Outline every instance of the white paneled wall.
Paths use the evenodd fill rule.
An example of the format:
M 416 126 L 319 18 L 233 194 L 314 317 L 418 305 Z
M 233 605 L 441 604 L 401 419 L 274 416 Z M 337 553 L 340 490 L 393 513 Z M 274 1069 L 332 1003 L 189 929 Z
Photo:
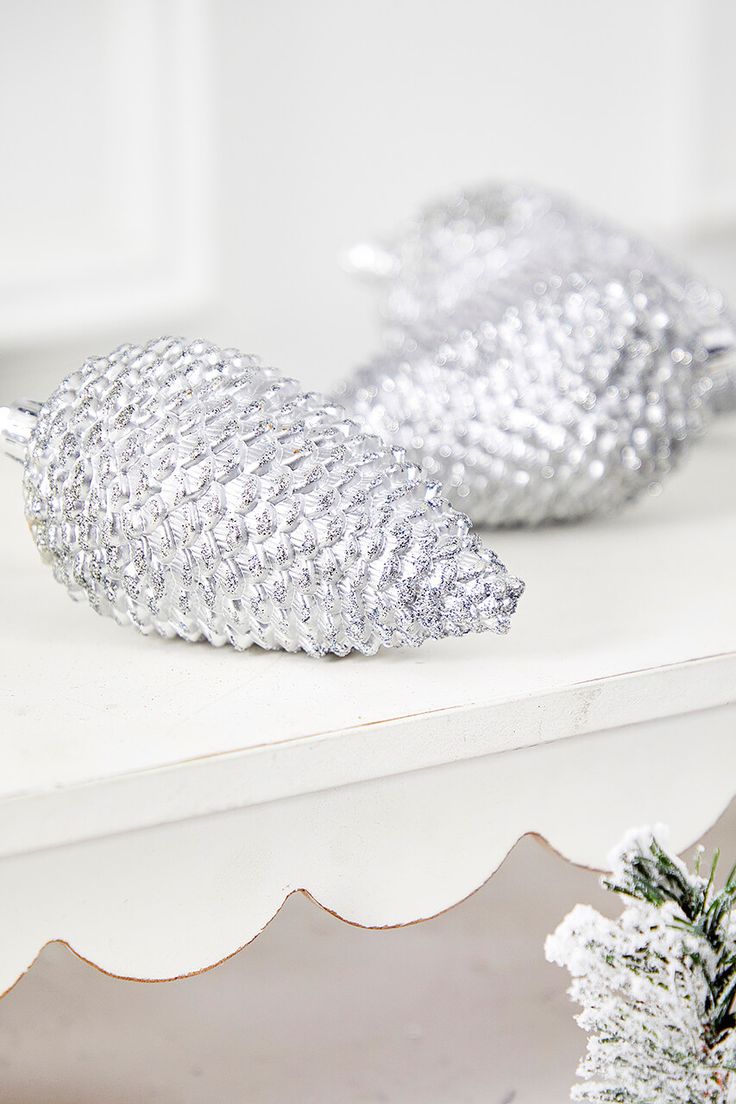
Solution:
M 607 5 L 580 0 L 440 0 L 311 0 L 249 0 L 4 0 L 0 9 L 0 131 L 4 156 L 0 173 L 0 400 L 19 389 L 42 395 L 79 356 L 123 340 L 177 330 L 252 349 L 316 386 L 327 385 L 370 349 L 374 339 L 372 304 L 340 271 L 336 257 L 350 242 L 391 227 L 423 199 L 461 183 L 501 176 L 530 178 L 561 186 L 648 231 L 671 235 L 705 224 L 720 241 L 736 218 L 736 144 L 733 139 L 736 78 L 730 56 L 736 36 L 736 6 L 729 0 L 630 0 Z
M 206 72 L 201 43 L 206 33 L 206 8 L 197 0 L 76 0 L 72 3 L 4 1 L 0 54 L 3 88 L 3 150 L 0 214 L 0 341 L 6 346 L 25 346 L 160 318 L 173 309 L 199 304 L 212 287 L 211 178 L 207 148 L 210 141 L 210 72 Z

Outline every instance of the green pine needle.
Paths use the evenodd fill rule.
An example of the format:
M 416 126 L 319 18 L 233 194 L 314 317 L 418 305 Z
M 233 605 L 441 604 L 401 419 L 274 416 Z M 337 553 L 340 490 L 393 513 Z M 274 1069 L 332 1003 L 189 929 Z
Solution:
M 736 899 L 736 864 L 731 870 L 722 889 L 716 893 L 715 878 L 721 852 L 714 851 L 707 880 L 699 878 L 700 854 L 696 866 L 696 875 L 692 878 L 653 837 L 647 851 L 640 844 L 638 851 L 627 857 L 628 863 L 623 880 L 619 883 L 604 880 L 606 888 L 621 895 L 640 900 L 657 907 L 671 901 L 682 915 L 676 919 L 677 926 L 704 940 L 712 952 L 716 968 L 702 955 L 693 955 L 693 962 L 702 972 L 710 994 L 706 1040 L 710 1047 L 717 1045 L 736 1026 L 736 951 L 729 929 L 731 915 Z

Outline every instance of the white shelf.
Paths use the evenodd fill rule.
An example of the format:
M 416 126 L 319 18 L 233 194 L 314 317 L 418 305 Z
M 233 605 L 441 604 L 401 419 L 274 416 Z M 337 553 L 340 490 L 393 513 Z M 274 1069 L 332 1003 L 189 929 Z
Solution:
M 3 614 L 0 647 L 3 728 L 0 755 L 0 890 L 14 892 L 15 907 L 0 917 L 0 987 L 14 979 L 48 938 L 63 937 L 112 973 L 167 977 L 208 966 L 254 936 L 292 890 L 303 887 L 338 914 L 368 925 L 405 924 L 459 901 L 491 873 L 521 833 L 537 830 L 575 862 L 601 866 L 616 834 L 638 819 L 671 819 L 675 842 L 683 846 L 707 828 L 736 791 L 736 591 L 732 561 L 736 544 L 736 419 L 720 420 L 665 489 L 610 521 L 535 531 L 490 534 L 491 544 L 528 586 L 508 638 L 479 636 L 374 656 L 327 660 L 142 638 L 72 603 L 40 562 L 22 520 L 19 468 L 9 463 L 0 472 L 0 495 L 6 520 L 0 563 Z M 178 911 L 200 896 L 188 940 L 170 933 Z M 680 756 L 693 761 L 693 748 L 702 752 L 702 765 L 685 777 Z

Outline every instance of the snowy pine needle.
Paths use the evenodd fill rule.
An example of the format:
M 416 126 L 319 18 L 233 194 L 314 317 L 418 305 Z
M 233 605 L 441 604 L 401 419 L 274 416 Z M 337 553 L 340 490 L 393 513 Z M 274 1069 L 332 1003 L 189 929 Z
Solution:
M 665 831 L 646 829 L 629 834 L 612 857 L 612 875 L 602 885 L 628 899 L 625 909 L 616 920 L 608 919 L 589 906 L 578 905 L 546 941 L 546 958 L 569 969 L 573 979 L 569 993 L 583 1009 L 575 1019 L 588 1035 L 587 1052 L 577 1071 L 584 1082 L 573 1087 L 573 1100 L 635 1104 L 722 1104 L 736 1100 L 736 1038 L 734 1010 L 736 991 L 736 918 L 733 914 L 736 885 L 735 867 L 720 890 L 715 889 L 717 851 L 706 876 L 702 876 L 700 852 L 693 872 L 664 846 Z

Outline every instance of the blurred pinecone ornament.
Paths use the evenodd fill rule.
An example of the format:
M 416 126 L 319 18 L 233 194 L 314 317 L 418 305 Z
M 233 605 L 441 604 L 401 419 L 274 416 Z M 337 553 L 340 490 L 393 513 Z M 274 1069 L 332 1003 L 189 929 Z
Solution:
M 498 525 L 534 524 L 612 512 L 666 476 L 702 429 L 712 410 L 733 405 L 736 394 L 734 359 L 735 331 L 721 295 L 659 254 L 655 248 L 556 195 L 516 185 L 504 185 L 462 195 L 427 209 L 390 246 L 355 248 L 350 266 L 375 278 L 384 287 L 385 351 L 343 383 L 337 394 L 365 427 L 406 449 L 477 522 Z
M 36 545 L 74 598 L 86 598 L 94 609 L 142 631 L 246 648 L 252 644 L 314 654 L 374 653 L 380 646 L 418 645 L 426 640 L 487 630 L 505 633 L 523 586 L 471 532 L 470 522 L 442 501 L 440 488 L 375 436 L 366 435 L 338 408 L 247 355 L 206 344 L 163 338 L 144 346 L 124 345 L 105 357 L 92 358 L 64 381 L 45 404 L 19 404 L 2 412 L 2 435 L 7 451 L 23 460 L 26 513 Z

